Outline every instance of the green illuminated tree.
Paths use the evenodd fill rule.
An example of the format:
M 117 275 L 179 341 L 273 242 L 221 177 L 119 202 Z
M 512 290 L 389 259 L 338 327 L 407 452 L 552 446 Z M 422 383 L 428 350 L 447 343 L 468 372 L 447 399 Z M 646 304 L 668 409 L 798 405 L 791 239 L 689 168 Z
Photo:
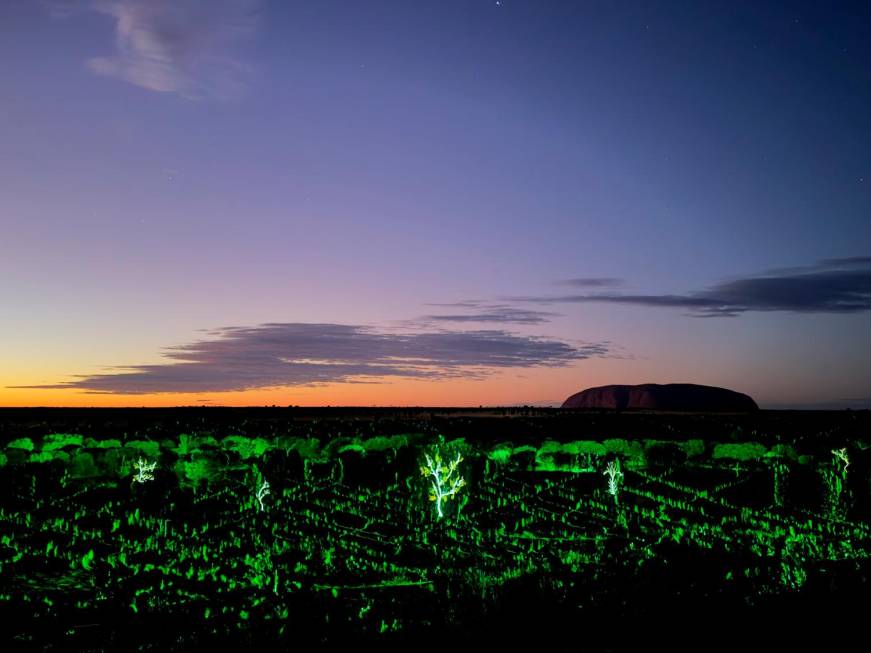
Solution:
M 134 463 L 134 467 L 138 470 L 133 480 L 136 482 L 143 483 L 149 480 L 155 479 L 153 473 L 157 463 L 155 462 L 149 463 L 141 457 Z
M 270 494 L 270 486 L 267 480 L 263 480 L 256 494 L 256 497 L 259 503 L 259 509 L 261 512 L 265 510 L 265 508 L 263 500 L 266 495 Z
M 610 494 L 616 497 L 623 474 L 620 470 L 619 458 L 609 462 L 603 474 L 608 476 L 608 490 Z
M 442 503 L 457 494 L 465 484 L 465 480 L 457 471 L 458 464 L 464 459 L 458 452 L 456 458 L 446 464 L 442 461 L 440 453 L 436 451 L 432 457 L 428 454 L 424 455 L 426 464 L 420 467 L 422 476 L 429 478 L 431 490 L 429 500 L 436 503 L 437 515 L 440 520 L 443 516 Z
M 832 450 L 832 454 L 834 455 L 836 459 L 843 462 L 843 471 L 846 475 L 847 468 L 850 463 L 846 448 L 846 447 L 836 450 Z
M 846 486 L 847 478 L 847 470 L 850 463 L 846 447 L 832 451 L 833 460 L 831 465 L 824 465 L 821 470 L 826 488 L 826 508 L 833 519 L 845 519 L 848 508 L 850 493 Z

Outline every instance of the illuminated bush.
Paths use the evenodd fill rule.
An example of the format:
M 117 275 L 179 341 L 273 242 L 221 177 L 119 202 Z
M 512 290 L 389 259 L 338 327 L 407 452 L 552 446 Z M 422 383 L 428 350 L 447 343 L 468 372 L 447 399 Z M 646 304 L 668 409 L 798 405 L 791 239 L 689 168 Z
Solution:
M 193 488 L 196 491 L 204 483 L 212 483 L 222 476 L 223 468 L 221 464 L 217 461 L 208 456 L 201 454 L 197 454 L 190 460 L 180 460 L 176 463 L 174 468 L 182 485 Z
M 614 461 L 609 462 L 603 474 L 608 477 L 608 490 L 610 494 L 616 497 L 623 474 L 620 470 L 620 466 L 619 459 L 612 460 Z
M 239 455 L 240 459 L 245 460 L 252 458 L 258 458 L 264 454 L 270 447 L 270 443 L 266 440 L 262 438 L 249 438 L 242 436 L 228 436 L 221 441 L 221 446 L 226 449 L 233 450 Z
M 602 443 L 608 453 L 617 454 L 628 459 L 633 458 L 643 460 L 644 456 L 643 443 L 636 440 L 629 440 L 616 438 L 614 439 L 606 439 Z
M 706 449 L 704 440 L 698 439 L 692 439 L 680 444 L 686 454 L 688 459 L 703 456 Z
M 787 460 L 798 463 L 799 457 L 794 447 L 784 444 L 774 444 L 769 451 L 765 454 L 767 458 L 777 458 Z
M 72 460 L 70 476 L 74 478 L 92 478 L 100 475 L 100 471 L 96 465 L 92 454 L 79 451 Z
M 156 467 L 156 461 L 151 463 L 148 462 L 142 458 L 138 458 L 133 467 L 137 470 L 133 480 L 135 482 L 142 483 L 154 479 L 154 475 L 153 473 Z
M 436 504 L 437 515 L 440 520 L 443 516 L 442 503 L 456 495 L 465 484 L 465 480 L 457 471 L 458 464 L 463 460 L 462 456 L 458 453 L 455 458 L 446 464 L 442 461 L 440 453 L 436 451 L 433 456 L 425 454 L 425 465 L 420 467 L 421 474 L 430 479 L 430 490 L 429 499 Z
M 270 493 L 268 480 L 263 482 L 257 492 L 256 497 L 259 503 L 260 511 L 264 511 L 265 509 L 263 501 L 266 495 Z
M 836 460 L 844 464 L 842 470 L 845 474 L 850 463 L 846 448 L 842 448 L 837 450 L 832 450 L 832 453 L 835 457 Z
M 756 442 L 738 443 L 717 444 L 711 456 L 715 459 L 721 459 L 725 458 L 734 460 L 747 461 L 758 459 L 766 455 L 768 449 L 762 444 Z
M 67 447 L 82 447 L 84 439 L 82 435 L 66 434 L 46 434 L 43 439 L 42 451 L 46 452 L 56 450 Z
M 132 440 L 125 443 L 125 447 L 128 448 L 133 449 L 151 458 L 157 458 L 160 451 L 160 445 L 158 442 L 141 440 Z
M 44 452 L 32 453 L 29 458 L 29 462 L 49 462 L 57 460 L 64 463 L 68 463 L 71 457 L 66 452 L 60 451 L 42 451 Z
M 122 447 L 122 444 L 120 440 L 116 439 L 97 440 L 93 438 L 85 438 L 83 445 L 85 448 L 104 449 L 114 449 Z
M 488 452 L 489 458 L 500 464 L 507 464 L 509 461 L 513 452 L 513 448 L 510 443 L 504 443 L 496 446 Z

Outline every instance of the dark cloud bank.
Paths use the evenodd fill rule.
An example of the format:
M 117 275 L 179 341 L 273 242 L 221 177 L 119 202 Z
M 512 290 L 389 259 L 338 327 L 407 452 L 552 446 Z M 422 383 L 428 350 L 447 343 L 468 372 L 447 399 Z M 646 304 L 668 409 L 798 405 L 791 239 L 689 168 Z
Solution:
M 609 292 L 545 297 L 513 297 L 513 301 L 544 303 L 574 303 L 597 302 L 687 309 L 691 315 L 698 317 L 730 317 L 753 311 L 783 311 L 807 313 L 853 313 L 871 310 L 871 257 L 853 257 L 837 259 L 826 259 L 813 266 L 776 270 L 755 276 L 723 282 L 706 289 L 685 294 L 626 294 Z
M 293 323 L 270 323 L 252 327 L 227 327 L 210 332 L 214 338 L 169 348 L 166 355 L 170 363 L 124 367 L 112 373 L 81 376 L 70 382 L 26 387 L 49 389 L 76 389 L 99 393 L 128 394 L 237 391 L 256 388 L 309 385 L 333 382 L 370 381 L 385 377 L 448 378 L 481 378 L 496 368 L 524 368 L 540 366 L 563 366 L 573 361 L 608 355 L 608 343 L 569 344 L 558 340 L 517 335 L 500 330 L 416 333 L 387 333 L 357 325 Z

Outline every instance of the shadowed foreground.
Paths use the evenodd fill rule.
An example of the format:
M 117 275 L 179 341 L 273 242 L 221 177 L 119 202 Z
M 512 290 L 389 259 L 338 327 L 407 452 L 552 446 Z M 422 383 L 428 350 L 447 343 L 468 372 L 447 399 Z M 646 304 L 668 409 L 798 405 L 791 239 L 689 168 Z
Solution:
M 220 424 L 209 413 L 196 432 L 174 432 L 162 413 L 151 413 L 152 424 L 110 437 L 76 423 L 72 433 L 58 433 L 56 420 L 14 422 L 22 437 L 6 439 L 0 471 L 4 499 L 0 511 L 0 617 L 3 640 L 17 649 L 188 650 L 213 645 L 288 650 L 306 644 L 372 639 L 377 645 L 416 644 L 434 637 L 511 644 L 568 638 L 583 650 L 623 650 L 655 640 L 680 650 L 729 643 L 749 648 L 809 640 L 840 641 L 861 623 L 856 612 L 868 603 L 869 523 L 867 414 L 769 415 L 756 418 L 799 429 L 788 441 L 721 418 L 652 415 L 604 418 L 602 431 L 641 426 L 673 438 L 485 438 L 475 417 L 403 415 L 286 417 L 267 427 L 250 413 L 251 424 L 230 426 L 236 435 L 224 434 L 226 423 L 246 414 L 240 410 Z M 425 455 L 454 462 L 464 482 L 437 519 Z M 529 432 L 561 423 L 596 423 L 602 416 L 539 411 L 513 416 Z M 714 436 L 687 438 L 683 432 L 708 423 Z M 284 430 L 259 438 L 253 431 Z

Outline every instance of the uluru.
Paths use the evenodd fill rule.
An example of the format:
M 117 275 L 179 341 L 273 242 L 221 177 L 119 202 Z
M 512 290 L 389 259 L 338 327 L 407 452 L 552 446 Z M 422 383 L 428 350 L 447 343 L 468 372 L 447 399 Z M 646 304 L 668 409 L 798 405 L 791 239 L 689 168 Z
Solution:
M 563 402 L 562 408 L 585 409 L 640 410 L 676 411 L 685 412 L 749 412 L 758 410 L 757 404 L 750 396 L 728 389 L 704 385 L 677 383 L 669 384 L 611 385 L 588 388 L 571 396 Z

